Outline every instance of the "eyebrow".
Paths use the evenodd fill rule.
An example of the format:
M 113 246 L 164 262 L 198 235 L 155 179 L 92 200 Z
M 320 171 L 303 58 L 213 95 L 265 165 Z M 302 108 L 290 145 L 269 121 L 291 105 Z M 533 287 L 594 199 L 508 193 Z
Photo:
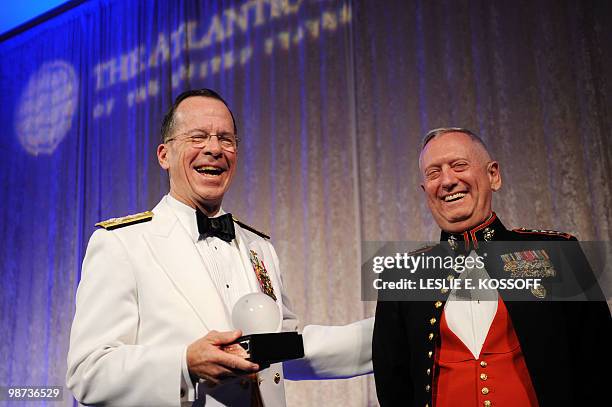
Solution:
M 233 131 L 222 130 L 220 131 L 211 131 L 213 132 L 200 128 L 195 128 L 197 129 L 192 129 L 188 131 L 183 133 L 188 135 L 195 132 L 199 132 L 207 134 L 211 134 L 215 135 L 219 134 L 233 134 Z
M 426 171 L 430 169 L 433 167 L 440 167 L 444 164 L 449 162 L 445 160 L 441 163 L 436 162 L 431 164 L 423 169 L 423 173 L 428 172 Z M 451 165 L 456 162 L 459 161 L 463 160 L 468 162 L 469 163 L 470 163 L 474 160 L 471 160 L 465 157 L 457 157 L 451 159 L 450 163 Z
M 438 166 L 447 163 L 452 163 L 460 160 L 471 161 L 468 157 L 464 156 L 457 156 L 453 157 L 443 157 L 439 160 L 436 161 L 429 165 L 436 165 Z

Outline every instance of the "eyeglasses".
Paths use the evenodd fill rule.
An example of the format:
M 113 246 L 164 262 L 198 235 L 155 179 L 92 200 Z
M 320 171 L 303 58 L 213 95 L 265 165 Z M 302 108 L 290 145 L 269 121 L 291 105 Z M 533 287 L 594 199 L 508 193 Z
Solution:
M 234 133 L 228 133 L 210 134 L 203 132 L 193 132 L 187 134 L 186 137 L 180 137 L 181 135 L 167 139 L 166 143 L 177 140 L 187 143 L 189 146 L 197 149 L 201 149 L 205 147 L 213 136 L 217 138 L 218 142 L 222 149 L 231 152 L 235 152 L 240 139 Z

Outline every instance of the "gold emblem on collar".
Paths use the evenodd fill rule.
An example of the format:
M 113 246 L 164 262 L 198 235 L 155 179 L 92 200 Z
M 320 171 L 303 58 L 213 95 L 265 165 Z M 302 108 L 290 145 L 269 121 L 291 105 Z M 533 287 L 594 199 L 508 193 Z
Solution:
M 490 241 L 492 240 L 494 236 L 495 230 L 489 227 L 486 227 L 483 232 L 483 236 L 485 240 L 486 241 Z
M 455 236 L 451 235 L 448 238 L 448 242 L 450 246 L 453 251 L 456 251 L 458 248 L 457 238 Z

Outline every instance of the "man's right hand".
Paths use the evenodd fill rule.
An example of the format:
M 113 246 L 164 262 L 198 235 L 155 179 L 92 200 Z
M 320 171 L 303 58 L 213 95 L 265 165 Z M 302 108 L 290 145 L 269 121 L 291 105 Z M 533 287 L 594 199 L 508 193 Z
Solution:
M 213 331 L 189 345 L 187 349 L 187 366 L 190 373 L 211 383 L 218 384 L 225 378 L 235 377 L 244 374 L 256 373 L 260 367 L 256 364 L 252 363 L 241 357 L 225 352 L 221 348 L 230 344 L 242 335 L 241 330 L 223 332 Z

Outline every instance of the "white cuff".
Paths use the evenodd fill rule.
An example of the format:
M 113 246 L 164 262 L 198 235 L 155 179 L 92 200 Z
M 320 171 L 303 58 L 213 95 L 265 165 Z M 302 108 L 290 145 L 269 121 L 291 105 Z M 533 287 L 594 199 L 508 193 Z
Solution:
M 182 362 L 182 366 L 181 385 L 180 390 L 181 402 L 192 402 L 196 400 L 196 395 L 195 388 L 192 382 L 187 365 L 186 355 L 187 351 L 187 347 L 186 346 L 183 352 Z

